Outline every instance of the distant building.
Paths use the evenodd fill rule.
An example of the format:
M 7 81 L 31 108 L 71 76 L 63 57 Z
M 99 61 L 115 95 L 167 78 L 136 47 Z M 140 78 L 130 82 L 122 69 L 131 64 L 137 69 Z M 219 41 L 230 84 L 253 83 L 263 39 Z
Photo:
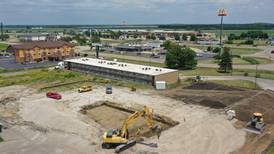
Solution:
M 198 39 L 197 44 L 206 45 L 218 45 L 219 43 L 219 41 L 217 40 L 199 40 Z
M 29 62 L 50 61 L 55 61 L 62 60 L 66 58 L 73 57 L 74 55 L 74 45 L 71 44 L 66 42 L 60 41 L 38 41 L 34 42 L 30 42 L 17 45 L 9 45 L 6 51 L 15 55 L 15 58 L 16 62 L 21 62 L 19 63 L 25 62 Z
M 47 40 L 56 41 L 61 39 L 61 36 L 57 34 L 25 34 L 23 35 L 19 35 L 18 37 L 20 41 L 25 42 L 40 41 L 45 41 Z
M 162 81 L 166 82 L 167 85 L 177 83 L 179 79 L 179 75 L 178 70 L 156 67 L 126 63 L 118 62 L 114 61 L 110 61 L 98 59 L 88 58 L 78 58 L 80 59 L 75 59 L 65 60 L 65 67 L 69 69 L 69 70 L 81 72 L 86 73 L 94 74 L 116 79 L 129 80 L 146 84 L 149 84 L 155 86 L 157 81 Z
M 120 45 L 113 48 L 117 51 L 135 52 L 141 52 L 146 51 L 150 51 L 154 48 L 148 46 L 132 45 Z

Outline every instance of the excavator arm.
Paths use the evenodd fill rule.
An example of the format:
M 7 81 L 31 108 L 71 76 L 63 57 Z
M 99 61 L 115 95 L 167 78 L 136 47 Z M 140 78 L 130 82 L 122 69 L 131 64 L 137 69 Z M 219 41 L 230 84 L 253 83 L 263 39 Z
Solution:
M 150 130 L 153 126 L 153 115 L 152 113 L 147 106 L 144 106 L 144 110 L 142 111 L 137 111 L 131 115 L 125 120 L 122 128 L 122 132 L 121 136 L 125 138 L 128 138 L 128 126 L 133 123 L 134 123 L 136 119 L 140 117 L 144 117 L 146 119 L 146 123 L 149 129 L 150 127 Z

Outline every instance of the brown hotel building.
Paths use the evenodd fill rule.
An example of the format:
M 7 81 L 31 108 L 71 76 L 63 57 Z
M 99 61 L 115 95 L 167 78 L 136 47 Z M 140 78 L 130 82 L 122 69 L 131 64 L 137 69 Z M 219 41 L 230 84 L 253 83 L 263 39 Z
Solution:
M 66 42 L 60 41 L 38 41 L 36 42 L 32 42 L 15 45 L 11 45 L 7 48 L 7 52 L 9 52 L 15 55 L 15 58 L 16 62 L 20 63 L 25 62 L 30 62 L 51 61 L 56 61 L 63 60 L 66 58 L 73 57 L 74 55 L 74 46 L 71 44 Z

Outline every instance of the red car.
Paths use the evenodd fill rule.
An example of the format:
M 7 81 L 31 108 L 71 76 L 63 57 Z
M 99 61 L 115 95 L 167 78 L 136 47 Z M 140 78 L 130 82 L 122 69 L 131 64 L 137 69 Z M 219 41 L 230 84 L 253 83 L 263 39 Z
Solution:
M 55 92 L 47 92 L 46 96 L 50 98 L 52 98 L 58 100 L 62 98 L 61 95 Z

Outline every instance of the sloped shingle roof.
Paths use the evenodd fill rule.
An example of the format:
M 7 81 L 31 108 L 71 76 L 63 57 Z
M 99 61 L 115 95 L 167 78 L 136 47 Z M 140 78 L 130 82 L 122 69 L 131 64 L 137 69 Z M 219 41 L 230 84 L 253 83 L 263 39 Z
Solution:
M 65 45 L 72 47 L 74 46 L 73 44 L 62 41 L 34 41 L 36 42 L 31 42 L 15 45 L 11 45 L 9 46 L 16 50 L 28 50 L 32 49 L 36 47 L 41 48 L 56 48 L 63 47 Z

